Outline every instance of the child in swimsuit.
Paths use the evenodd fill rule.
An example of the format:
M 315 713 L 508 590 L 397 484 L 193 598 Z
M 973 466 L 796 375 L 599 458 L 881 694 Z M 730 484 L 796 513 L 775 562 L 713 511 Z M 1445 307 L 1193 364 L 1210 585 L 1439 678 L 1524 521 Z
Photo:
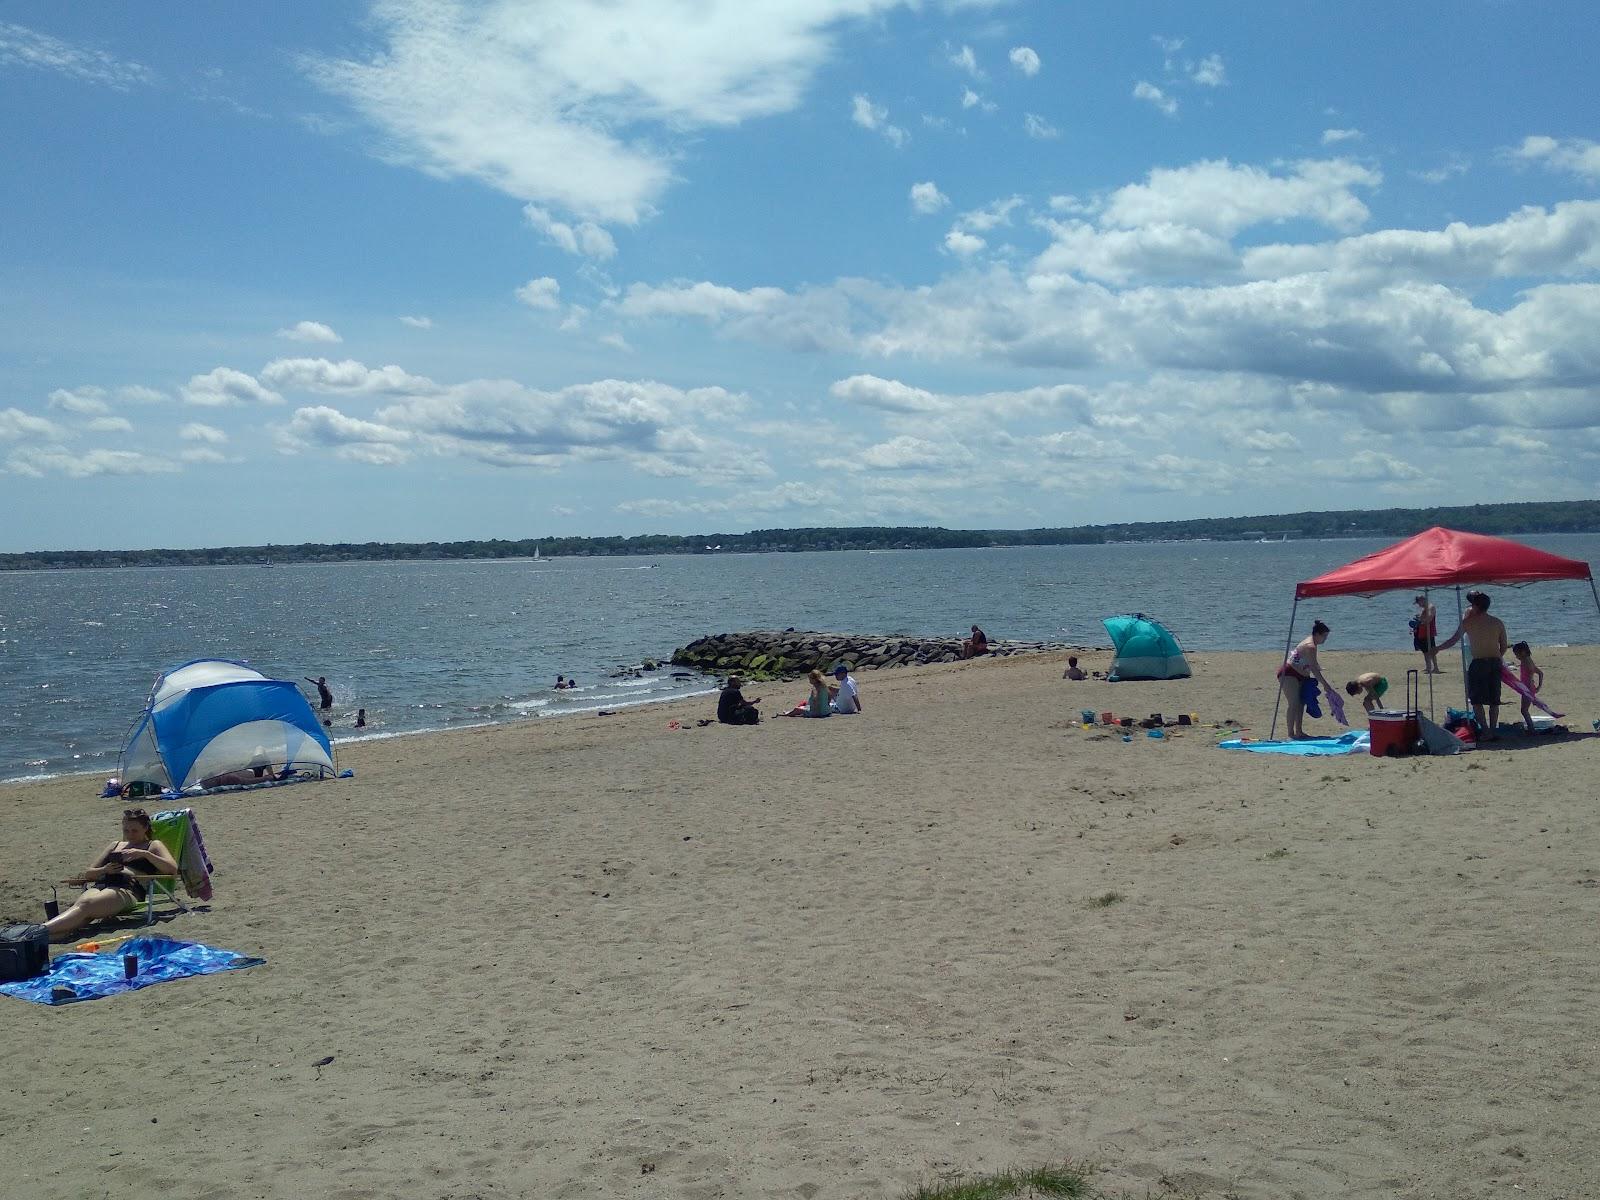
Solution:
M 1375 672 L 1367 672 L 1360 675 L 1354 680 L 1347 682 L 1345 686 L 1346 693 L 1352 697 L 1361 695 L 1364 710 L 1370 713 L 1379 708 L 1381 699 L 1388 689 L 1388 680 Z
M 1512 652 L 1516 660 L 1521 684 L 1530 693 L 1537 694 L 1542 688 L 1544 680 L 1544 672 L 1532 661 L 1530 644 L 1525 641 L 1520 641 L 1512 646 Z M 1520 709 L 1525 729 L 1529 733 L 1535 732 L 1531 712 L 1532 701 L 1525 695 L 1521 701 Z

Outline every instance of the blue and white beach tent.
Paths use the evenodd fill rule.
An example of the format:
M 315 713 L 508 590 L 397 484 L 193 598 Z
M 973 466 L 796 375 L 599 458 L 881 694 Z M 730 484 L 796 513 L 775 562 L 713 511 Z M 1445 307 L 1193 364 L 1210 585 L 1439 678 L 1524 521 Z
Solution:
M 1191 670 L 1175 637 L 1163 625 L 1141 614 L 1105 618 L 1103 622 L 1116 650 L 1116 656 L 1108 675 L 1108 680 L 1159 680 L 1190 677 Z
M 319 774 L 335 774 L 330 741 L 298 687 L 292 682 L 272 680 L 245 664 L 223 660 L 196 660 L 158 675 L 121 759 L 120 772 L 123 783 L 145 781 L 176 792 L 220 773 L 267 766 L 277 773 L 287 768 Z

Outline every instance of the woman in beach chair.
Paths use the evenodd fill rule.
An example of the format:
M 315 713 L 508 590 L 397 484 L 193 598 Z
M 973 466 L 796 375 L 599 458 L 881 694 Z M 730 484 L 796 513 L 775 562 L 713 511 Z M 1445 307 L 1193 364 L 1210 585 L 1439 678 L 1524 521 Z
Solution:
M 167 846 L 154 837 L 149 814 L 142 808 L 124 809 L 122 821 L 122 838 L 103 851 L 82 875 L 64 882 L 85 884 L 84 890 L 70 908 L 44 923 L 51 939 L 66 938 L 91 920 L 117 916 L 132 909 L 145 900 L 148 888 L 156 885 L 153 877 L 176 877 L 179 867 Z

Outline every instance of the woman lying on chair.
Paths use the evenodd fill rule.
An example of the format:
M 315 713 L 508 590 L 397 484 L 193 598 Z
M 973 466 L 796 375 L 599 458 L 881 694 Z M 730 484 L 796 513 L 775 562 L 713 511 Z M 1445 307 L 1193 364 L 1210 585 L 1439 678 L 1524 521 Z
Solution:
M 124 809 L 122 821 L 122 838 L 103 851 L 83 874 L 64 882 L 85 884 L 85 889 L 70 908 L 45 923 L 46 930 L 53 939 L 67 937 L 92 920 L 116 916 L 131 909 L 145 899 L 148 877 L 155 875 L 170 876 L 178 874 L 178 867 L 167 847 L 153 836 L 150 817 L 143 808 Z

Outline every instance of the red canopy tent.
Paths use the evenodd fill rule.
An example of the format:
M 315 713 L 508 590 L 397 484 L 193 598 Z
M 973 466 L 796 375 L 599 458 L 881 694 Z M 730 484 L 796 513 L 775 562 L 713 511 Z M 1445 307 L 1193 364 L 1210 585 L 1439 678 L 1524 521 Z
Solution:
M 1461 587 L 1475 585 L 1516 586 L 1534 582 L 1567 579 L 1588 580 L 1599 612 L 1600 598 L 1588 563 L 1542 551 L 1510 540 L 1435 526 L 1396 544 L 1297 585 L 1285 650 L 1286 658 L 1293 640 L 1294 621 L 1300 599 L 1346 595 L 1374 596 L 1392 590 L 1422 590 L 1455 586 L 1459 616 Z M 1275 734 L 1277 705 L 1272 725 Z
M 1296 586 L 1295 599 L 1355 594 L 1369 596 L 1392 590 L 1474 585 L 1515 586 L 1532 582 L 1565 579 L 1593 579 L 1588 564 L 1545 552 L 1510 540 L 1435 526 L 1403 541 Z

